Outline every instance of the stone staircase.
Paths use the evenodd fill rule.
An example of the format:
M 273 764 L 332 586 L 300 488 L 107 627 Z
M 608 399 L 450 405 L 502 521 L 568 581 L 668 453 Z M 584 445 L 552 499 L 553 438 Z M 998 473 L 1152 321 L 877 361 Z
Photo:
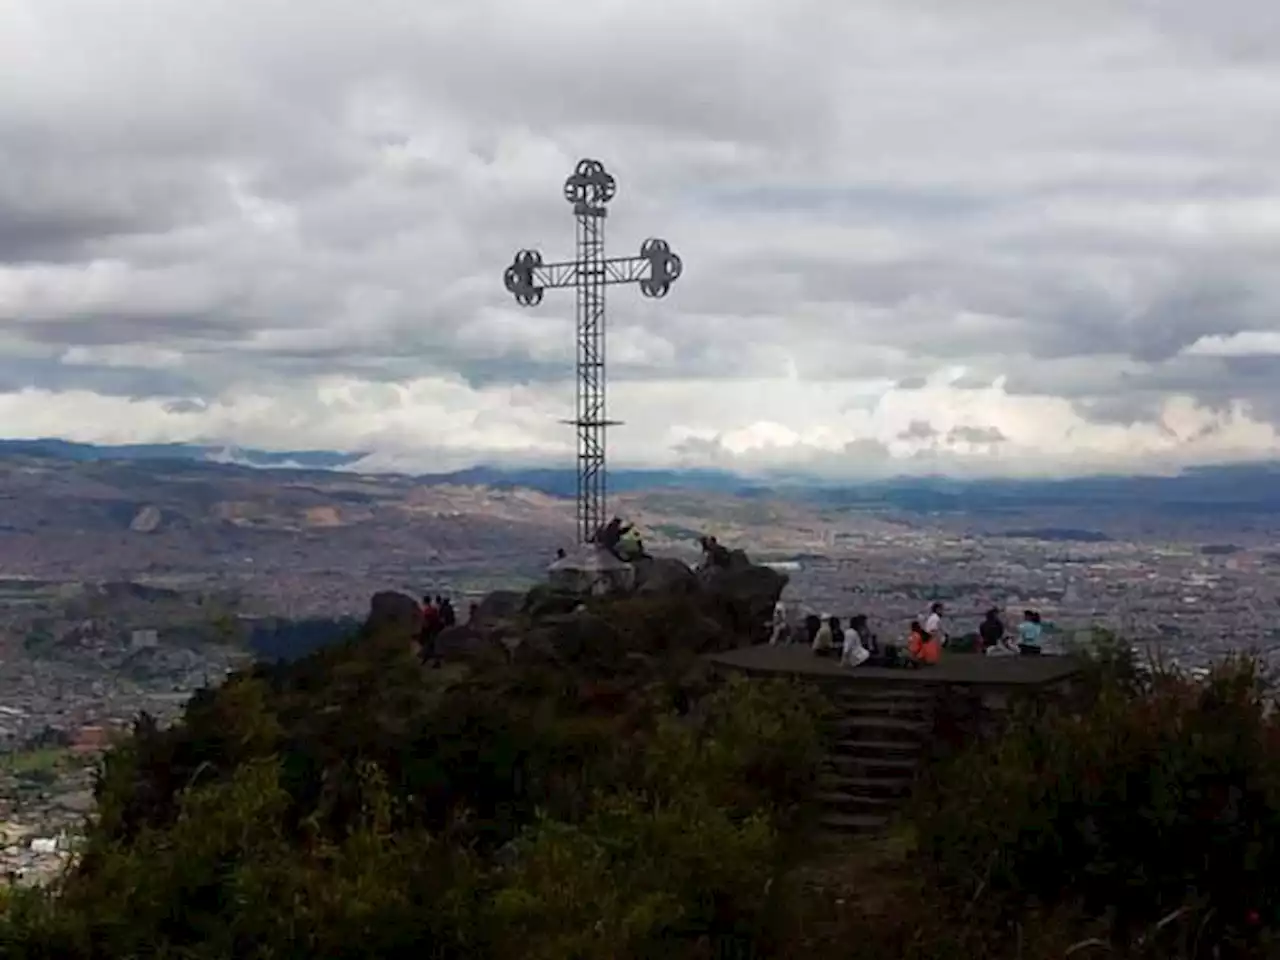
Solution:
M 842 834 L 880 831 L 910 793 L 928 741 L 933 719 L 934 695 L 927 684 L 882 684 L 844 683 L 830 692 L 835 711 L 830 732 L 830 748 L 818 784 L 819 825 L 823 831 Z

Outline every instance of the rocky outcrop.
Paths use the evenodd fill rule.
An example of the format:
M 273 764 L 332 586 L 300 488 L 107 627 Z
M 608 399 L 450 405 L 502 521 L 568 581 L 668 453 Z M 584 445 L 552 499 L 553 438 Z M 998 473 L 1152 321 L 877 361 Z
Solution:
M 483 599 L 469 624 L 442 633 L 437 647 L 442 656 L 465 655 L 501 645 L 515 662 L 532 662 L 618 669 L 628 657 L 664 657 L 704 653 L 766 641 L 773 607 L 788 582 L 786 576 L 752 562 L 742 550 L 729 551 L 726 564 L 697 572 L 674 558 L 643 558 L 635 563 L 635 589 L 629 593 L 595 598 L 543 583 L 524 594 L 501 590 Z
M 368 635 L 409 639 L 414 639 L 420 634 L 422 621 L 421 612 L 418 602 L 408 595 L 393 591 L 383 591 L 373 595 L 370 606 L 370 611 L 364 625 L 364 632 Z
M 689 594 L 698 590 L 698 578 L 684 562 L 674 558 L 656 557 L 644 557 L 634 562 L 636 591 L 641 594 Z
M 510 590 L 498 590 L 486 595 L 476 606 L 470 621 L 476 625 L 513 618 L 522 610 L 526 599 L 526 594 Z
M 743 550 L 733 550 L 727 566 L 706 568 L 698 572 L 699 587 L 702 591 L 716 598 L 727 613 L 731 630 L 737 635 L 745 637 L 749 643 L 767 642 L 773 609 L 788 582 L 786 575 L 767 567 L 752 563 Z

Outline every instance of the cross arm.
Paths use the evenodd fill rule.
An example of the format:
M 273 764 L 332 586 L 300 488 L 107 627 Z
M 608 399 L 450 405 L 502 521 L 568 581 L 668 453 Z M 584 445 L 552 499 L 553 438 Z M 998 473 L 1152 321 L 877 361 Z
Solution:
M 545 289 L 582 286 L 597 280 L 608 285 L 637 283 L 643 295 L 658 298 L 665 296 L 671 285 L 682 274 L 682 261 L 665 240 L 652 238 L 642 243 L 640 256 L 596 260 L 544 263 L 540 252 L 533 250 L 520 250 L 504 274 L 505 286 L 521 305 L 530 306 L 540 303 Z

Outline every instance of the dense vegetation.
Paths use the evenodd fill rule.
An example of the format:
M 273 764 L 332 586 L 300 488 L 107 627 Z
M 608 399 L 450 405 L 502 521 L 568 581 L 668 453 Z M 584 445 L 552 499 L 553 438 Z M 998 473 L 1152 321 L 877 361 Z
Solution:
M 688 658 L 634 659 L 603 672 L 590 666 L 568 671 L 489 658 L 437 669 L 421 664 L 401 638 L 366 635 L 293 664 L 259 667 L 193 699 L 181 724 L 164 731 L 143 718 L 130 741 L 108 757 L 99 781 L 99 814 L 77 868 L 51 892 L 13 899 L 3 931 L 10 957 L 379 957 L 406 954 L 446 957 L 547 957 L 749 955 L 777 938 L 780 890 L 773 882 L 788 861 L 784 843 L 819 759 L 817 700 L 786 683 L 709 686 L 688 675 Z
M 1280 725 L 1266 709 L 1266 686 L 1250 663 L 1229 662 L 1204 683 L 1137 668 L 1122 650 L 1104 648 L 1075 699 L 1020 714 L 997 740 L 970 748 L 933 772 L 891 836 L 835 849 L 804 829 L 821 747 L 822 700 L 810 690 L 784 682 L 710 682 L 672 642 L 660 598 L 624 601 L 630 655 L 555 667 L 494 654 L 436 668 L 418 663 L 401 636 L 367 634 L 291 664 L 259 667 L 193 699 L 181 724 L 163 731 L 145 719 L 103 766 L 98 789 L 100 810 L 77 868 L 46 892 L 8 894 L 0 907 L 6 958 L 440 957 L 545 958 L 857 957 L 894 958 L 1270 955 L 1270 929 L 1280 918 Z M 652 656 L 636 650 L 650 629 Z
M 1001 737 L 961 753 L 922 784 L 897 843 L 877 844 L 845 864 L 845 882 L 864 890 L 873 883 L 877 896 L 856 901 L 838 920 L 843 931 L 864 941 L 862 955 L 879 958 L 1123 956 L 1149 958 L 1272 957 L 1280 951 L 1274 932 L 1280 928 L 1280 720 L 1272 711 L 1269 684 L 1251 660 L 1223 662 L 1206 680 L 1194 680 L 1169 669 L 1138 666 L 1129 651 L 1104 641 L 1095 652 L 1082 688 L 1072 701 L 1016 715 Z

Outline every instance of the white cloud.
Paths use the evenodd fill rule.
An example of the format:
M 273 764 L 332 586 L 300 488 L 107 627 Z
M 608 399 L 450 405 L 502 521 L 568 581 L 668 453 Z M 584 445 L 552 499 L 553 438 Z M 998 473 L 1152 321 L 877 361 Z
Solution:
M 1188 464 L 1226 462 L 1280 454 L 1280 435 L 1241 405 L 1215 412 L 1186 397 L 1168 397 L 1155 422 L 1124 425 L 1089 422 L 1067 400 L 1009 394 L 999 381 L 986 388 L 965 388 L 944 377 L 920 389 L 887 388 L 879 392 L 849 381 L 741 380 L 630 381 L 617 385 L 610 413 L 626 422 L 611 435 L 615 464 L 681 466 L 714 464 L 750 471 L 798 465 L 835 476 L 947 470 L 969 474 L 1051 475 L 1109 469 L 1166 469 Z M 279 449 L 337 448 L 370 452 L 359 468 L 431 472 L 463 466 L 484 458 L 529 463 L 561 459 L 571 454 L 572 431 L 556 422 L 572 398 L 572 383 L 472 388 L 456 380 L 432 378 L 382 385 L 356 380 L 330 380 L 307 392 L 281 389 L 234 393 L 204 407 L 176 408 L 157 399 L 137 400 L 71 391 L 52 393 L 29 390 L 0 396 L 0 433 L 17 437 L 61 436 L 95 443 L 193 441 Z M 884 456 L 867 458 L 872 446 Z
M 1220 357 L 1280 356 L 1280 329 L 1270 331 L 1243 331 L 1229 336 L 1211 335 L 1200 338 L 1183 352 L 1188 356 Z
M 753 0 L 598 4 L 587 9 L 526 0 L 414 3 L 262 0 L 10 0 L 0 21 L 0 433 L 109 442 L 193 438 L 246 446 L 367 449 L 371 465 L 412 467 L 568 456 L 573 292 L 552 290 L 537 310 L 520 310 L 502 288 L 501 273 L 518 247 L 538 246 L 549 260 L 572 255 L 573 223 L 559 187 L 579 155 L 600 155 L 620 180 L 607 228 L 610 252 L 630 255 L 648 235 L 666 236 L 685 261 L 685 275 L 665 301 L 611 289 L 612 412 L 627 422 L 612 446 L 616 462 L 807 466 L 829 472 L 901 469 L 1025 472 L 1152 468 L 1275 455 L 1280 287 L 1272 264 L 1280 233 L 1280 18 L 1265 0 L 1237 0 L 1229 15 L 1186 2 L 864 2 Z

